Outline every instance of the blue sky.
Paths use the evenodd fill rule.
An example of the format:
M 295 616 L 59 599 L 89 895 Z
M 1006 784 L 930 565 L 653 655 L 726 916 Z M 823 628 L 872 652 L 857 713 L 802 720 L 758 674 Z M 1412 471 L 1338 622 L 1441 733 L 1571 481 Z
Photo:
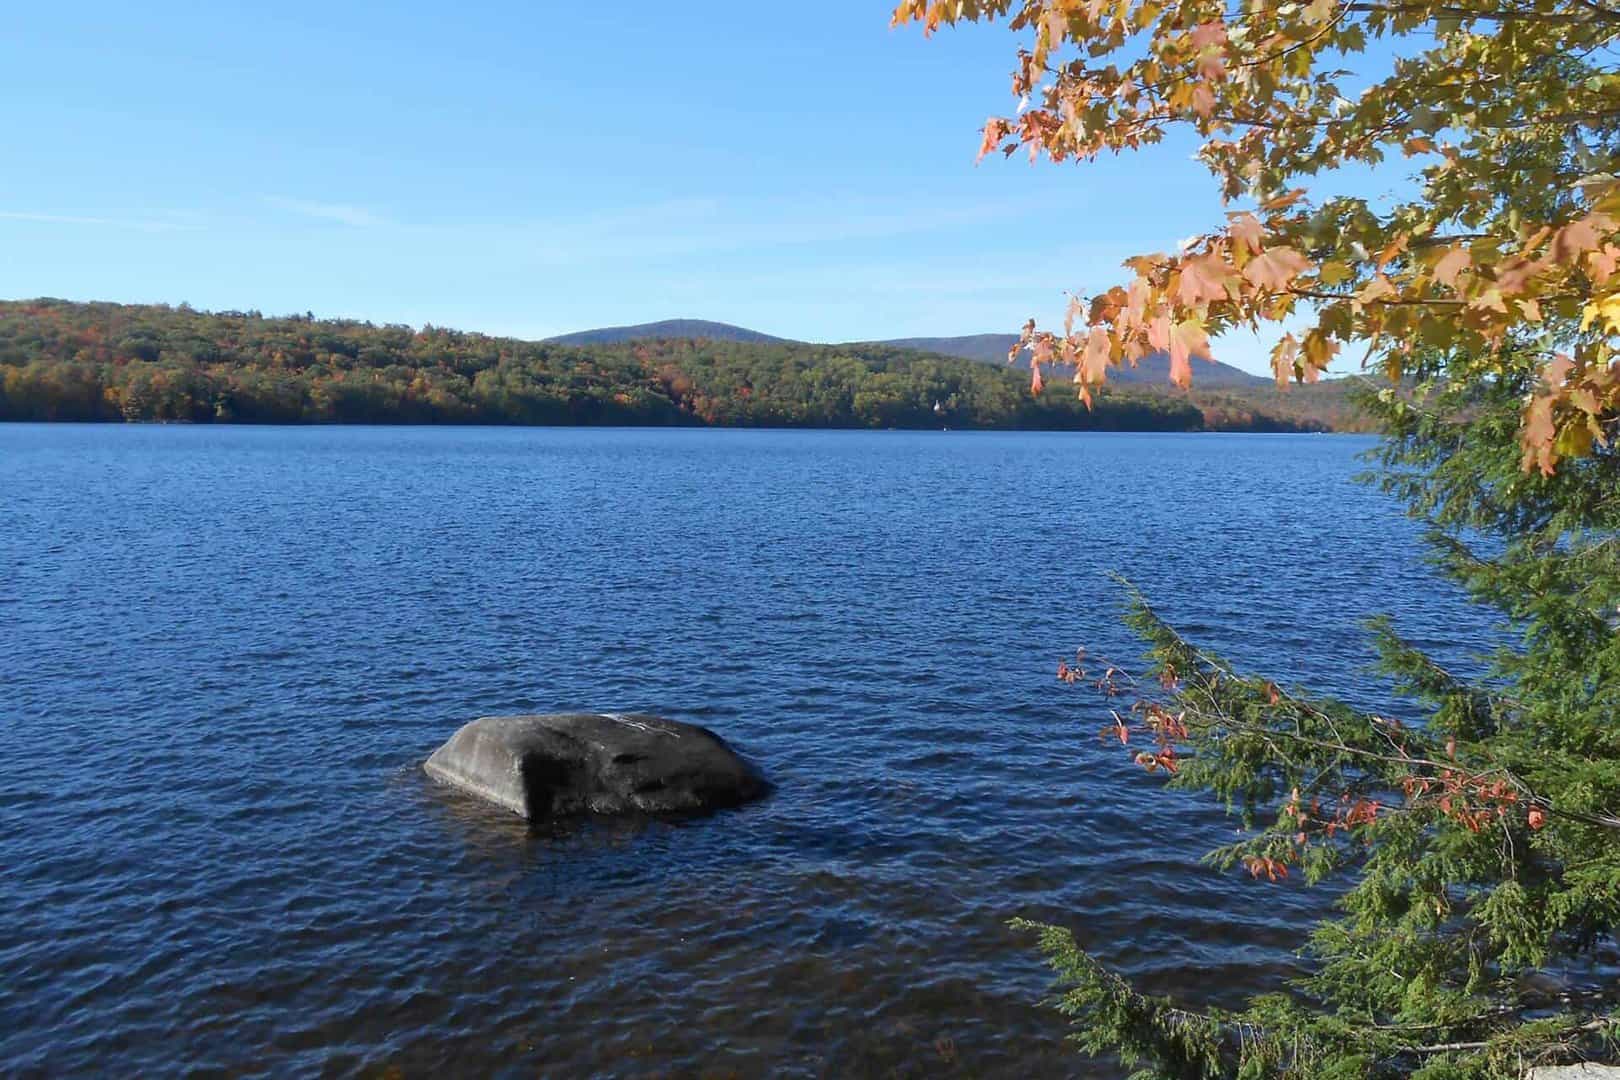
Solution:
M 976 168 L 977 128 L 988 113 L 1011 110 L 1007 79 L 1018 40 L 1004 25 L 958 28 L 925 41 L 916 29 L 890 30 L 884 1 L 834 0 L 815 5 L 514 3 L 21 5 L 0 37 L 0 90 L 10 105 L 0 186 L 0 295 L 172 303 L 442 325 L 527 337 L 672 317 L 708 317 L 814 341 L 1011 331 L 1031 315 L 1055 320 L 1067 290 L 1090 292 L 1119 280 L 1118 261 L 1135 252 L 1164 249 L 1220 219 L 1215 187 L 1183 143 L 1080 168 L 988 159 Z M 1254 343 L 1229 342 L 1216 355 L 1258 372 L 1265 360 Z

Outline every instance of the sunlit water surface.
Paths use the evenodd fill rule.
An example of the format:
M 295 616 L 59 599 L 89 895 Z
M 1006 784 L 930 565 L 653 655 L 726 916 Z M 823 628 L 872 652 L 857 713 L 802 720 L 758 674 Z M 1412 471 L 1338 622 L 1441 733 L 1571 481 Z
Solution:
M 1385 610 L 1417 641 L 1466 658 L 1484 622 L 1424 566 L 1414 528 L 1386 498 L 1351 482 L 1368 441 L 1349 437 L 585 430 L 0 426 L 0 722 L 0 1069 L 13 1074 L 457 1072 L 568 1075 L 1109 1075 L 1063 1049 L 1061 1020 L 1037 1007 L 1049 977 L 1005 920 L 1019 914 L 1070 924 L 1085 944 L 1151 987 L 1229 1003 L 1285 977 L 1319 894 L 1211 870 L 1197 860 L 1232 828 L 1200 798 L 1165 793 L 1099 735 L 1101 702 L 1054 679 L 1055 662 L 1076 645 L 1134 657 L 1109 571 L 1126 573 L 1188 634 L 1271 675 L 1389 708 L 1357 623 Z M 634 708 L 710 725 L 761 764 L 779 788 L 765 803 L 684 824 L 626 821 L 540 830 L 427 782 L 419 763 L 460 724 L 480 714 Z

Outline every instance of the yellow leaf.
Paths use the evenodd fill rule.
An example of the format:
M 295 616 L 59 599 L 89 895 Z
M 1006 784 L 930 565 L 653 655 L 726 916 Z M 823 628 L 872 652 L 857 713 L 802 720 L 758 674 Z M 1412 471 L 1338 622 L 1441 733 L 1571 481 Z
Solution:
M 1593 441 L 1590 431 L 1584 424 L 1568 424 L 1558 434 L 1553 445 L 1555 452 L 1561 457 L 1583 457 L 1590 452 Z
M 1353 275 L 1349 266 L 1343 262 L 1333 261 L 1328 261 L 1321 264 L 1318 270 L 1318 277 L 1323 284 L 1331 286 L 1340 284 L 1351 279 Z
M 1315 373 L 1326 368 L 1339 349 L 1339 345 L 1317 330 L 1312 329 L 1306 336 L 1304 343 L 1304 353 L 1306 362 L 1308 381 L 1314 378 Z
M 1607 333 L 1620 333 L 1620 291 L 1604 297 L 1598 297 L 1587 303 L 1583 309 L 1581 328 L 1584 331 L 1589 329 L 1598 322 Z

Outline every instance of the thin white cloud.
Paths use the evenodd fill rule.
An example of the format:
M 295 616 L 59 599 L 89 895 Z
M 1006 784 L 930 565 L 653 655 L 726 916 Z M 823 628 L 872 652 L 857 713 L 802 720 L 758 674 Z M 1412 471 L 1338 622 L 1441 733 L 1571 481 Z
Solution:
M 267 196 L 266 202 L 288 212 L 315 219 L 335 222 L 357 228 L 373 227 L 391 224 L 387 219 L 365 208 L 347 204 L 329 203 L 278 196 Z
M 0 211 L 0 220 L 45 224 L 96 227 L 106 227 L 154 232 L 184 230 L 196 226 L 178 221 L 47 213 L 20 211 Z

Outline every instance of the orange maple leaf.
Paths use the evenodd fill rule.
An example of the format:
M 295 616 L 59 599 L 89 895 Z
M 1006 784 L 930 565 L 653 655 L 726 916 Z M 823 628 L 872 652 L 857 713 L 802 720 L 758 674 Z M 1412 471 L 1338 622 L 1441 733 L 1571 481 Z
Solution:
M 1284 290 L 1291 280 L 1314 266 L 1309 259 L 1297 250 L 1286 247 L 1272 247 L 1266 249 L 1246 264 L 1242 272 L 1244 278 L 1256 287 L 1276 291 Z
M 1460 245 L 1455 245 L 1438 261 L 1434 268 L 1433 275 L 1435 279 L 1445 286 L 1454 288 L 1461 272 L 1471 266 L 1472 258 L 1470 251 Z
M 1207 336 L 1201 323 L 1192 319 L 1187 319 L 1175 324 L 1170 334 L 1169 349 L 1171 361 L 1170 377 L 1173 384 L 1183 388 L 1189 387 L 1192 379 L 1189 357 L 1195 355 L 1209 359 L 1209 345 Z
M 1234 274 L 1229 265 L 1214 255 L 1201 255 L 1185 261 L 1180 269 L 1179 298 L 1184 305 L 1195 306 L 1210 301 L 1220 301 L 1228 298 L 1227 284 Z
M 1106 381 L 1106 369 L 1110 355 L 1110 342 L 1108 332 L 1103 327 L 1093 327 L 1088 336 L 1083 355 L 1080 369 L 1083 383 L 1092 384 L 1100 384 Z
M 1244 212 L 1231 215 L 1228 233 L 1235 245 L 1245 248 L 1252 253 L 1260 252 L 1263 248 L 1264 228 L 1260 221 L 1251 213 Z

